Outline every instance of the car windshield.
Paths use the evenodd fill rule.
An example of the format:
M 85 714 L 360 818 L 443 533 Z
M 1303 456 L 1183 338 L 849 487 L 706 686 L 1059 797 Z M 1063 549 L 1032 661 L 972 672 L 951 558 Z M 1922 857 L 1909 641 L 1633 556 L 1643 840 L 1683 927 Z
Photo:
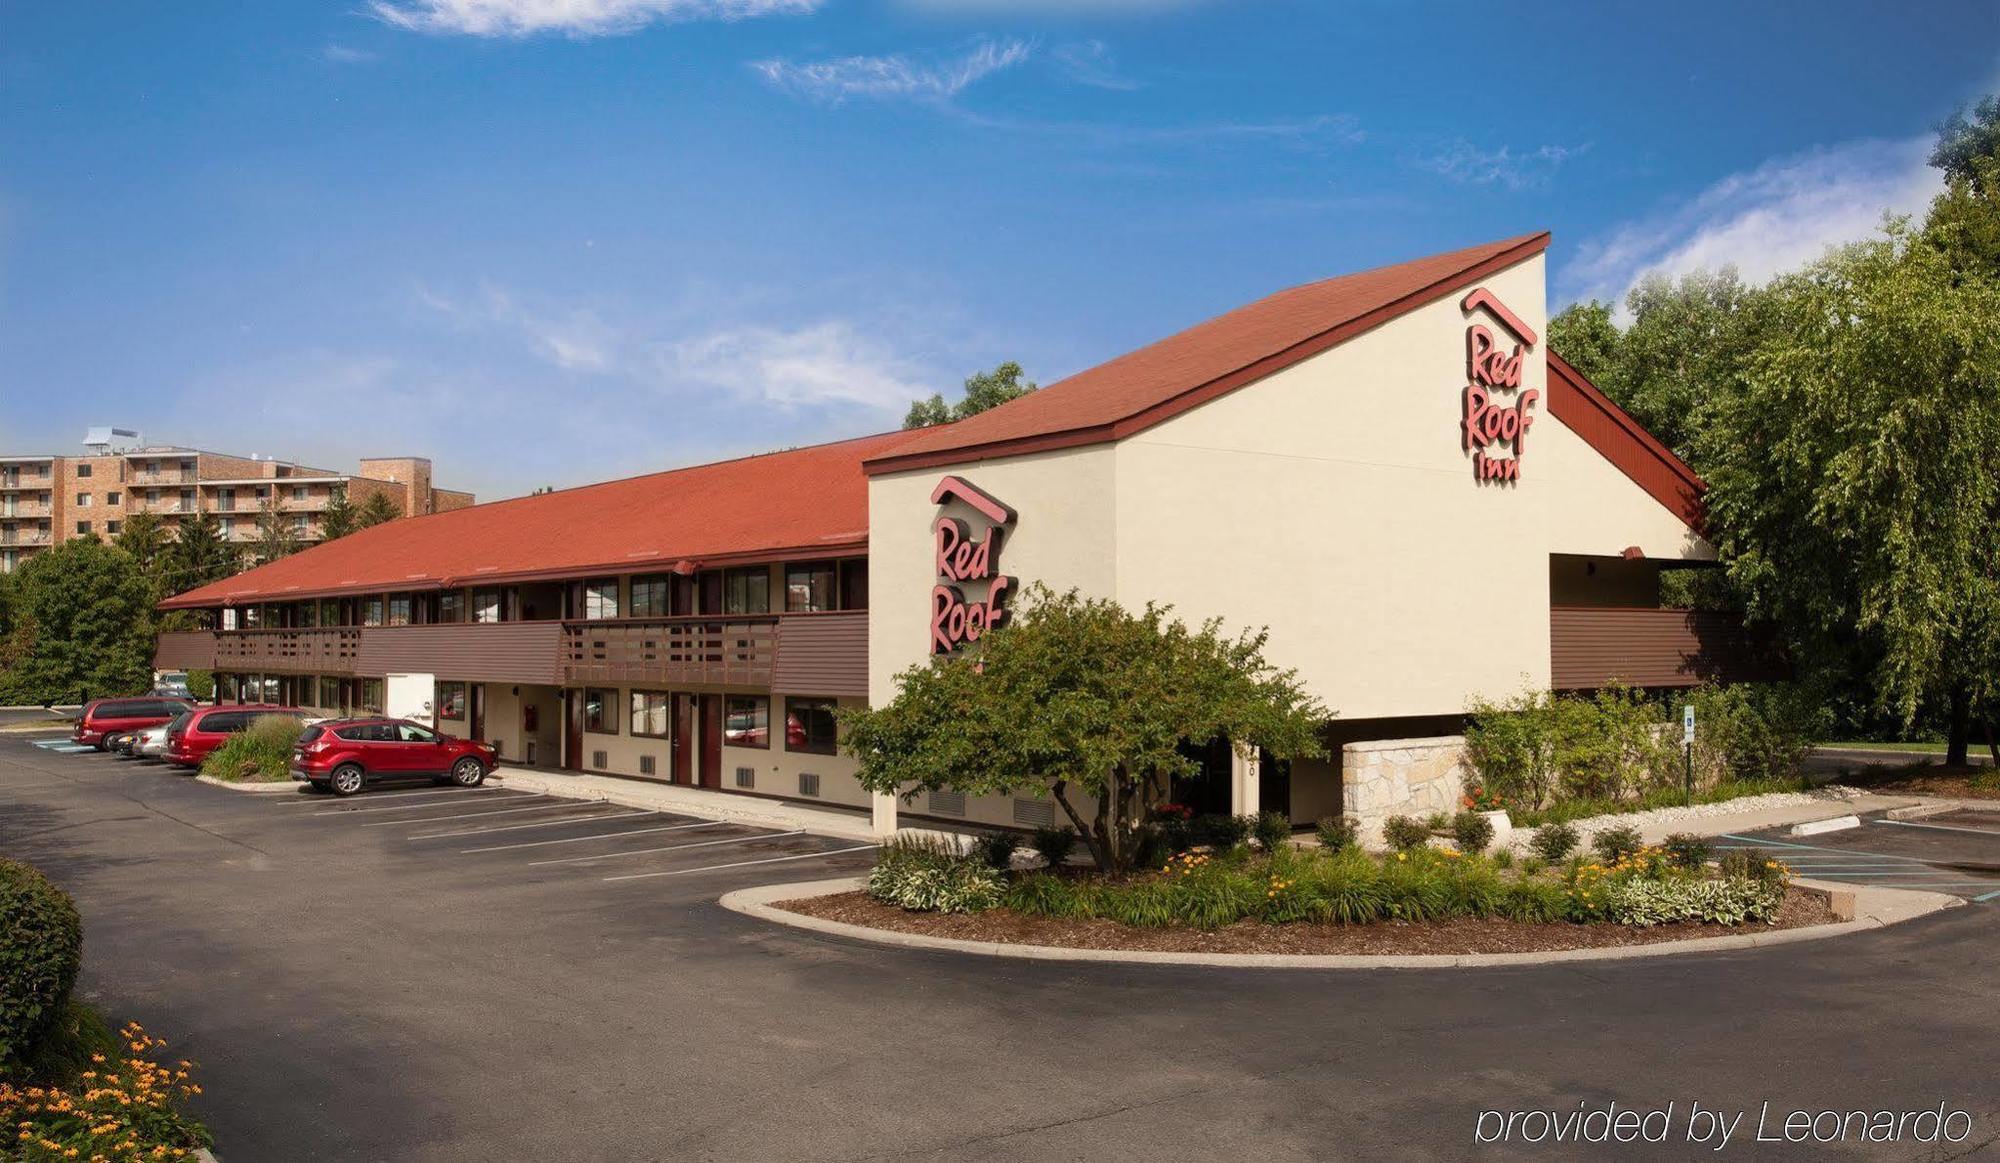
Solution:
M 192 709 L 181 713 L 166 726 L 167 733 L 185 733 L 194 715 Z
M 298 742 L 302 744 L 309 743 L 317 739 L 324 733 L 324 729 L 318 726 L 310 726 L 300 733 Z

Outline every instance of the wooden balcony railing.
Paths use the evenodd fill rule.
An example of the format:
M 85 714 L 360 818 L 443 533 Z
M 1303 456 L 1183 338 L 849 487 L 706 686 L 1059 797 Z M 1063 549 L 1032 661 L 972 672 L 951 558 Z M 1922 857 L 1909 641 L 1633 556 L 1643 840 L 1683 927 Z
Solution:
M 725 618 L 616 619 L 564 622 L 561 663 L 565 681 L 573 686 L 587 682 L 770 686 L 776 660 L 779 618 L 770 616 Z
M 1706 682 L 1759 681 L 1783 677 L 1786 664 L 1768 636 L 1745 627 L 1741 616 L 1735 613 L 1646 608 L 1558 606 L 1551 609 L 1551 686 L 1559 690 L 1592 689 L 1616 682 L 1641 687 L 1688 687 Z
M 219 631 L 215 633 L 215 669 L 233 673 L 278 672 L 341 675 L 355 674 L 361 651 L 363 630 L 357 627 Z

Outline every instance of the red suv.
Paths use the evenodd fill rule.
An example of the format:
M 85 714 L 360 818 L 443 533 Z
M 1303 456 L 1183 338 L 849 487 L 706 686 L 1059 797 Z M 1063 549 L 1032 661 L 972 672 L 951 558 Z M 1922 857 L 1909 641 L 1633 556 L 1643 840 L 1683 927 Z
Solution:
M 362 790 L 366 784 L 384 779 L 418 777 L 446 778 L 462 787 L 477 787 L 497 762 L 497 750 L 484 742 L 457 739 L 408 720 L 374 718 L 331 721 L 306 727 L 295 749 L 291 777 L 346 797 Z
M 168 762 L 181 767 L 198 767 L 207 756 L 231 736 L 244 730 L 256 719 L 272 714 L 301 719 L 307 717 L 305 712 L 297 708 L 261 704 L 239 705 L 197 707 L 190 709 L 172 721 L 168 728 L 165 755 Z
M 85 706 L 72 733 L 75 743 L 92 746 L 101 751 L 106 748 L 106 737 L 120 732 L 141 730 L 169 722 L 191 707 L 190 701 L 168 698 L 143 697 L 93 700 Z

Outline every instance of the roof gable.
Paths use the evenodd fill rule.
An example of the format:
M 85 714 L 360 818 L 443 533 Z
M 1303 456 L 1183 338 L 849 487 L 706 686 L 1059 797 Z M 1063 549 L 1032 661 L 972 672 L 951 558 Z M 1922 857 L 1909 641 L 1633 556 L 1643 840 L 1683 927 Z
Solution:
M 928 467 L 1118 440 L 1289 366 L 1543 251 L 1550 238 L 1544 231 L 1291 288 L 1212 319 L 978 415 L 920 432 L 911 440 L 868 461 L 870 474 Z
M 1549 412 L 1697 534 L 1704 533 L 1703 481 L 1689 466 L 1552 349 L 1546 353 L 1548 372 L 1547 383 Z

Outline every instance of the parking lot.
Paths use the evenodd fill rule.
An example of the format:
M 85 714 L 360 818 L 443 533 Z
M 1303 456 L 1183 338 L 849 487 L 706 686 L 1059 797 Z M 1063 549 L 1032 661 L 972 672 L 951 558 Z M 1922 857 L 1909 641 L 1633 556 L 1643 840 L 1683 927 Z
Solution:
M 0 735 L 0 853 L 39 865 L 75 896 L 86 920 L 85 994 L 121 1019 L 138 1019 L 200 1065 L 200 1114 L 215 1128 L 224 1160 L 760 1159 L 797 1160 L 1124 1158 L 1464 1158 L 1478 1111 L 1603 1101 L 1923 1108 L 1944 1100 L 1977 1110 L 1982 1140 L 2000 1128 L 1986 1081 L 2000 1066 L 2000 984 L 1972 971 L 2000 951 L 1991 908 L 1952 909 L 1890 930 L 1731 954 L 1477 971 L 1269 971 L 1021 962 L 889 948 L 766 925 L 715 905 L 731 888 L 852 873 L 869 860 L 850 843 L 492 790 L 397 787 L 353 797 L 243 794 L 96 754 L 63 754 Z M 1899 1062 L 1896 1074 L 1814 1069 L 1852 1054 Z
M 1891 820 L 1881 813 L 1864 815 L 1860 827 L 1796 838 L 1781 829 L 1718 837 L 1718 849 L 1758 847 L 1785 861 L 1798 876 L 1861 885 L 1929 890 L 1959 896 L 1975 904 L 2000 904 L 2000 812 L 1958 811 L 1912 820 Z

